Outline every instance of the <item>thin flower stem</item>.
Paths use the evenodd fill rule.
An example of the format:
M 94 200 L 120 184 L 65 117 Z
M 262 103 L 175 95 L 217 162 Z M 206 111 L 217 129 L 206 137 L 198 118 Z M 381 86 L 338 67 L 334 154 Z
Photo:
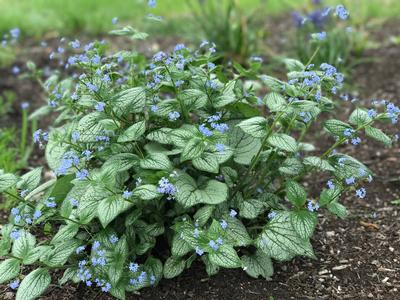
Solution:
M 10 196 L 19 201 L 23 202 L 32 208 L 34 208 L 34 205 L 33 205 L 27 201 L 23 198 L 13 194 L 7 191 L 4 191 L 4 193 Z
M 306 63 L 305 67 L 309 66 L 319 51 L 321 47 L 321 45 L 318 45 L 318 46 L 311 57 L 310 58 L 308 62 Z

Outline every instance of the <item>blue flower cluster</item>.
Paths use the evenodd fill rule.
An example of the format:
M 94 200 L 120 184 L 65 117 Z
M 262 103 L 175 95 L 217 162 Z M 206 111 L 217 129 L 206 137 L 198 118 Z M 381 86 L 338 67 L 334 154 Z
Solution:
M 14 44 L 16 43 L 20 36 L 21 32 L 22 31 L 18 28 L 12 28 L 9 32 L 4 34 L 2 39 L 1 44 L 4 47 L 6 47 L 9 43 Z
M 11 215 L 13 216 L 13 220 L 14 224 L 21 226 L 22 226 L 23 221 L 26 225 L 31 225 L 31 224 L 42 216 L 42 214 L 41 210 L 37 209 L 33 211 L 27 211 L 21 212 L 19 208 L 15 207 L 11 209 Z
M 308 201 L 307 206 L 308 211 L 313 212 L 318 211 L 318 210 L 320 207 L 318 203 L 314 203 L 313 201 Z
M 34 143 L 38 143 L 40 147 L 43 147 L 44 142 L 47 142 L 49 137 L 48 138 L 48 133 L 42 130 L 43 129 L 37 129 L 33 134 L 33 139 Z
M 74 166 L 74 167 L 78 167 L 79 166 L 80 160 L 79 158 L 74 152 L 70 151 L 64 154 L 61 160 L 61 162 L 59 167 L 56 171 L 56 174 L 59 175 L 66 175 L 69 169 Z
M 144 284 L 147 279 L 152 286 L 155 283 L 156 279 L 156 278 L 154 274 L 149 274 L 145 271 L 140 271 L 140 267 L 138 263 L 135 263 L 131 262 L 128 267 L 129 271 L 138 275 L 134 278 L 130 278 L 130 284 L 134 286 L 138 286 Z
M 163 177 L 159 180 L 157 190 L 158 194 L 159 193 L 168 195 L 168 200 L 170 200 L 174 198 L 172 197 L 176 194 L 177 190 L 175 187 L 167 178 Z
M 326 24 L 330 17 L 330 13 L 334 11 L 335 16 L 336 16 L 342 20 L 346 20 L 349 16 L 349 12 L 345 8 L 343 5 L 338 5 L 333 9 L 332 7 L 318 8 L 312 11 L 305 15 L 303 15 L 297 11 L 293 12 L 292 15 L 293 22 L 296 27 L 303 27 L 306 23 L 310 22 L 314 26 L 317 28 L 322 28 Z M 319 5 L 320 3 L 316 4 Z

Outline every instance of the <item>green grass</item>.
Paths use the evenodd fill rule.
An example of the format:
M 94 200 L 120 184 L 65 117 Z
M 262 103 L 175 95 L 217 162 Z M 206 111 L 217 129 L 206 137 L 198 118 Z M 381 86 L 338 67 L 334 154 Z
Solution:
M 176 20 L 183 16 L 188 16 L 190 13 L 185 2 L 194 0 L 159 0 L 156 9 L 147 9 L 146 0 L 0 0 L 0 33 L 6 32 L 13 27 L 20 27 L 25 35 L 40 37 L 45 33 L 55 31 L 63 35 L 70 35 L 82 30 L 93 35 L 106 32 L 112 28 L 111 19 L 116 16 L 125 22 L 135 25 L 142 24 L 144 17 L 149 13 L 163 16 L 167 21 Z M 334 4 L 342 2 L 348 6 L 355 21 L 373 17 L 385 18 L 400 15 L 400 1 L 396 0 L 327 0 L 326 2 Z M 254 8 L 259 7 L 262 14 L 276 14 L 302 7 L 309 4 L 310 0 L 237 0 L 243 8 Z M 185 26 L 184 21 L 179 26 Z

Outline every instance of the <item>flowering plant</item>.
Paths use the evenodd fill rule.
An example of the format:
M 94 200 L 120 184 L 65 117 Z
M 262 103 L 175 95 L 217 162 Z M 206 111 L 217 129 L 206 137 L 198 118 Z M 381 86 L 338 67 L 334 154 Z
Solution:
M 319 48 L 313 61 L 318 65 L 325 62 L 334 65 L 342 71 L 347 71 L 351 68 L 349 63 L 353 55 L 360 56 L 367 46 L 367 40 L 364 33 L 360 30 L 350 27 L 346 21 L 350 15 L 343 5 L 339 5 L 334 8 L 324 6 L 322 1 L 313 1 L 314 10 L 310 11 L 305 16 L 296 10 L 292 15 L 296 30 L 293 35 L 293 49 L 298 58 L 304 63 L 311 57 L 317 47 Z M 339 24 L 335 19 L 343 21 Z
M 387 145 L 391 144 L 392 138 L 373 125 L 378 121 L 397 121 L 400 109 L 391 103 L 376 103 L 376 107 L 368 109 L 356 107 L 348 123 L 331 118 L 322 125 L 336 141 L 319 156 L 313 145 L 302 141 L 322 112 L 333 111 L 332 92 L 342 86 L 343 76 L 327 63 L 317 67 L 289 59 L 285 60 L 289 70 L 287 82 L 259 73 L 260 61 L 251 61 L 249 70 L 235 64 L 237 72 L 229 71 L 222 65 L 215 65 L 214 51 L 205 44 L 194 52 L 179 43 L 171 53 L 157 52 L 149 63 L 137 52 L 122 52 L 106 57 L 103 43 L 92 43 L 83 47 L 77 40 L 70 45 L 83 51 L 67 59 L 68 66 L 81 74 L 60 80 L 52 76 L 44 84 L 49 92 L 49 106 L 58 112 L 55 129 L 35 131 L 34 140 L 45 149 L 47 164 L 54 172 L 55 178 L 41 184 L 41 167 L 20 176 L 0 172 L 0 191 L 19 200 L 18 205 L 11 210 L 10 222 L 1 229 L 0 255 L 7 258 L 0 263 L 0 283 L 11 281 L 10 287 L 17 289 L 16 300 L 31 299 L 41 296 L 51 282 L 50 270 L 65 270 L 60 285 L 70 281 L 97 287 L 123 300 L 126 293 L 157 284 L 162 279 L 178 276 L 197 259 L 203 262 L 209 275 L 217 273 L 220 268 L 242 268 L 251 276 L 269 278 L 273 273 L 272 260 L 287 261 L 298 255 L 314 258 L 310 239 L 318 220 L 317 211 L 322 208 L 340 217 L 346 217 L 346 209 L 338 200 L 345 191 L 354 191 L 361 199 L 367 195 L 361 184 L 372 179 L 372 172 L 356 159 L 337 150 L 341 145 L 350 142 L 358 145 L 362 133 Z M 302 183 L 304 176 L 323 171 L 330 179 L 319 195 L 312 195 Z M 118 34 L 137 35 L 129 27 Z M 26 264 L 32 271 L 24 277 Z M 46 108 L 34 113 L 38 117 Z M 268 92 L 262 99 L 256 96 Z

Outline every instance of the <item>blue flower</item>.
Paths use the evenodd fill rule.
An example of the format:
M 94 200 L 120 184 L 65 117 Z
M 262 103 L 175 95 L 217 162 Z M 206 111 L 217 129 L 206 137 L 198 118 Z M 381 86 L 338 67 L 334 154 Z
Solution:
M 33 215 L 33 219 L 37 219 L 41 217 L 42 216 L 42 212 L 39 210 L 35 210 L 34 214 Z
M 115 25 L 116 23 L 117 25 L 118 19 L 117 17 L 113 17 L 111 22 L 113 22 L 111 23 Z
M 219 245 L 213 240 L 210 240 L 208 244 L 213 250 L 217 251 L 219 249 Z
M 296 11 L 292 13 L 292 18 L 293 22 L 296 27 L 300 27 L 304 24 L 306 19 L 305 18 L 305 17 L 300 14 L 300 13 Z
M 14 28 L 10 30 L 10 34 L 13 39 L 18 39 L 20 35 L 21 32 L 19 28 Z
M 138 283 L 136 279 L 130 279 L 130 284 L 136 286 L 137 284 Z
M 176 111 L 172 111 L 174 112 L 170 112 L 168 115 L 170 121 L 174 121 L 178 119 L 179 119 L 180 115 L 180 113 Z
M 151 105 L 150 109 L 153 113 L 157 112 L 158 108 L 158 106 L 156 105 Z
M 21 215 L 15 215 L 14 218 L 14 223 L 17 224 L 21 221 Z
M 229 126 L 225 123 L 210 123 L 211 127 L 223 134 L 227 131 L 229 130 Z
M 80 137 L 80 133 L 76 131 L 74 131 L 73 133 L 72 131 L 71 137 L 73 142 L 77 142 L 78 141 Z
M 208 123 L 212 123 L 220 120 L 222 116 L 222 113 L 220 112 L 215 113 L 217 114 L 208 117 L 207 120 Z
M 212 131 L 208 129 L 205 125 L 206 124 L 200 124 L 198 128 L 199 130 L 204 136 L 209 137 L 213 135 Z
M 221 237 L 218 237 L 216 241 L 219 245 L 223 245 L 223 241 Z
M 312 116 L 310 112 L 303 112 L 303 111 L 299 113 L 299 116 L 302 117 L 303 121 L 306 123 L 308 123 L 312 118 Z
M 116 235 L 111 235 L 109 239 L 110 243 L 113 244 L 117 243 L 119 239 L 118 238 Z
M 78 247 L 77 247 L 75 251 L 77 253 L 75 254 L 80 254 L 81 252 L 85 250 L 85 246 L 80 246 Z
M 136 263 L 132 263 L 132 261 L 129 265 L 129 270 L 134 273 L 138 271 L 139 267 L 140 266 Z
M 87 52 L 93 49 L 94 43 L 90 43 L 84 46 L 86 47 L 82 48 L 86 51 L 84 52 Z
M 87 159 L 89 159 L 92 154 L 92 151 L 88 150 L 84 150 L 82 153 L 83 156 Z
M 45 204 L 47 207 L 52 208 L 56 207 L 56 203 L 54 201 L 48 202 L 50 201 L 46 201 Z
M 268 219 L 272 220 L 274 218 L 277 216 L 277 212 L 273 211 L 272 211 L 268 213 Z
M 315 99 L 317 102 L 321 102 L 320 101 L 322 97 L 321 90 L 317 90 L 317 92 L 315 94 Z
M 186 48 L 184 44 L 177 44 L 174 48 L 174 52 L 176 52 L 182 50 Z
M 359 188 L 361 189 L 357 189 L 356 192 L 356 196 L 362 199 L 366 197 L 366 189 L 364 188 Z
M 217 151 L 221 153 L 225 151 L 226 147 L 225 145 L 221 143 L 217 143 L 215 146 Z
M 44 132 L 40 129 L 36 130 L 33 134 L 33 139 L 34 143 L 41 143 L 41 141 L 43 138 L 43 136 Z
M 77 49 L 80 47 L 80 41 L 76 39 L 76 40 L 71 42 L 71 44 L 72 48 Z
M 98 91 L 98 87 L 93 84 L 89 82 L 87 83 L 86 84 L 87 88 L 93 92 L 97 92 Z
M 338 163 L 340 166 L 344 166 L 344 162 L 348 159 L 344 158 L 346 157 L 342 157 L 338 159 Z
M 340 19 L 345 20 L 349 17 L 349 13 L 345 8 L 343 5 L 337 5 L 335 11 L 335 13 Z
M 58 47 L 57 51 L 59 51 L 57 52 L 61 54 L 65 52 L 65 49 L 62 47 Z
M 359 171 L 359 175 L 362 177 L 366 176 L 367 174 L 366 170 L 364 168 L 360 168 Z
M 17 279 L 13 281 L 9 284 L 9 287 L 14 290 L 18 288 L 20 283 L 20 281 L 21 280 Z
M 314 34 L 314 36 L 316 39 L 321 41 L 326 39 L 327 35 L 327 34 L 324 30 L 323 32 L 317 33 Z
M 157 5 L 156 0 L 148 0 L 148 7 L 153 8 Z
M 127 190 L 126 189 L 123 193 L 123 198 L 127 199 L 131 197 L 133 193 L 134 192 Z
M 21 104 L 21 109 L 25 110 L 26 109 L 28 108 L 30 104 L 28 103 L 30 102 L 24 102 L 22 103 Z
M 89 174 L 88 170 L 84 169 L 80 170 L 79 169 L 76 173 L 76 178 L 80 180 L 83 180 L 87 178 Z
M 70 203 L 72 206 L 73 207 L 77 207 L 79 203 L 77 199 L 70 197 L 69 199 Z
M 25 197 L 27 195 L 28 191 L 29 190 L 25 189 L 21 191 L 19 195 L 22 197 Z
M 153 56 L 153 61 L 155 62 L 159 62 L 167 58 L 167 55 L 163 52 L 161 51 L 157 53 Z
M 11 239 L 15 240 L 19 239 L 20 235 L 20 232 L 19 231 L 14 229 L 14 230 L 11 231 L 10 236 Z
M 361 139 L 358 137 L 356 137 L 352 139 L 351 142 L 353 145 L 357 145 L 361 143 Z
M 251 61 L 256 62 L 262 63 L 263 61 L 263 59 L 261 57 L 257 56 L 251 56 L 250 59 Z
M 178 88 L 185 83 L 184 82 L 183 80 L 178 80 L 175 82 L 175 86 Z
M 111 288 L 112 287 L 110 283 L 107 282 L 101 289 L 103 292 L 108 292 Z
M 230 216 L 230 217 L 234 218 L 237 214 L 237 212 L 235 210 L 231 209 L 229 214 Z
M 156 279 L 155 275 L 152 274 L 149 278 L 151 280 L 149 280 L 151 285 L 153 285 L 155 283 Z
M 350 128 L 346 128 L 343 132 L 343 135 L 348 137 L 352 136 L 355 131 L 354 130 Z
M 224 220 L 223 219 L 220 223 L 222 229 L 226 229 L 228 227 L 228 223 Z
M 108 83 L 111 81 L 111 80 L 108 74 L 105 74 L 102 79 L 103 82 Z
M 208 62 L 207 65 L 208 68 L 211 69 L 215 68 L 215 64 L 211 62 Z
M 346 184 L 349 185 L 355 184 L 355 179 L 352 175 L 351 177 L 345 179 Z
M 145 280 L 147 275 L 148 274 L 144 271 L 143 270 L 137 278 L 139 283 L 143 283 Z
M 67 171 L 73 166 L 78 166 L 80 162 L 79 156 L 75 155 L 72 151 L 70 152 L 65 153 L 62 159 L 59 167 L 56 171 L 56 174 L 59 175 L 66 175 Z
M 334 183 L 333 183 L 330 179 L 327 183 L 328 188 L 330 189 L 334 189 L 335 187 Z
M 19 67 L 15 66 L 14 66 L 11 71 L 12 71 L 14 75 L 16 75 L 20 73 L 21 71 L 21 69 Z
M 200 247 L 196 246 L 195 251 L 197 255 L 201 256 L 205 253 L 204 252 Z
M 157 192 L 170 195 L 175 195 L 177 191 L 175 187 L 172 183 L 170 183 L 168 179 L 164 177 L 162 177 L 159 181 L 158 183 Z
M 374 109 L 369 109 L 368 111 L 368 115 L 371 119 L 372 118 L 376 117 L 377 113 Z
M 20 210 L 19 209 L 14 207 L 14 208 L 11 209 L 11 214 L 15 216 L 15 215 L 19 214 Z
M 303 85 L 311 87 L 318 85 L 321 81 L 321 78 L 313 71 L 306 71 L 302 73 L 305 77 L 303 81 Z
M 329 64 L 325 63 L 324 63 L 320 65 L 320 69 L 324 71 L 325 71 L 325 75 L 329 77 L 333 77 L 336 74 L 337 70 L 335 67 Z
M 337 83 L 341 84 L 342 82 L 343 84 L 344 79 L 344 75 L 341 73 L 336 73 L 335 75 Z
M 211 89 L 214 90 L 218 89 L 218 85 L 215 81 L 211 80 L 207 80 L 206 83 L 205 87 L 206 85 L 206 87 Z
M 307 208 L 310 212 L 313 212 L 318 210 L 319 208 L 319 204 L 317 203 L 314 204 L 312 201 L 308 201 Z
M 107 105 L 103 102 L 99 102 L 95 104 L 95 108 L 98 112 L 102 112 L 104 111 L 104 107 Z
M 196 238 L 200 237 L 199 236 L 199 232 L 200 233 L 198 229 L 199 228 L 195 228 L 193 232 L 193 236 Z

